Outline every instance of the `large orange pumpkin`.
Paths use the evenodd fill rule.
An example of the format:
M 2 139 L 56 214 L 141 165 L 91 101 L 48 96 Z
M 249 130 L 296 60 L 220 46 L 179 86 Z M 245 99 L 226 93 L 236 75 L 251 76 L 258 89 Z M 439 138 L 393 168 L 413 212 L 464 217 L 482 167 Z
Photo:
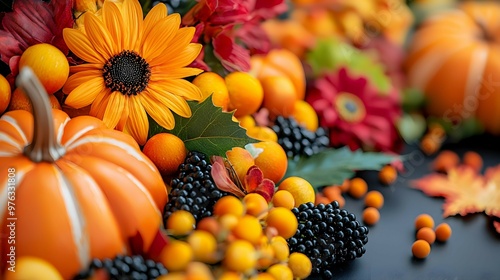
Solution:
M 410 44 L 406 64 L 409 84 L 424 91 L 427 97 L 427 109 L 429 113 L 450 122 L 454 125 L 474 116 L 484 125 L 486 130 L 494 134 L 500 134 L 500 54 L 499 50 L 500 44 L 500 3 L 493 2 L 465 2 L 456 9 L 438 14 L 424 21 L 415 33 Z
M 140 234 L 143 240 L 143 251 L 148 249 L 162 223 L 161 210 L 167 200 L 166 187 L 156 167 L 140 150 L 138 144 L 127 134 L 106 128 L 101 120 L 88 116 L 82 116 L 71 119 L 63 111 L 50 109 L 47 95 L 29 68 L 23 68 L 18 79 L 18 85 L 28 94 L 33 104 L 33 114 L 22 110 L 6 112 L 0 119 L 0 188 L 1 262 L 3 270 L 9 265 L 10 255 L 15 254 L 15 259 L 25 256 L 39 257 L 53 264 L 65 279 L 69 279 L 88 264 L 92 258 L 112 257 L 119 253 L 126 253 L 130 248 L 129 239 Z

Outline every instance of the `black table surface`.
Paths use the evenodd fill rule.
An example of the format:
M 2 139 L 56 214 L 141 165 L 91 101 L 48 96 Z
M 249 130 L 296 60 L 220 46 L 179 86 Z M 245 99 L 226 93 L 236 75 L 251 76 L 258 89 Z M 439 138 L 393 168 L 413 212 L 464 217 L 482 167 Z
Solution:
M 369 240 L 366 246 L 366 253 L 361 257 L 349 263 L 336 267 L 334 279 L 391 279 L 468 280 L 500 280 L 500 236 L 493 228 L 491 218 L 482 213 L 472 214 L 464 217 L 458 216 L 444 218 L 442 212 L 443 198 L 432 198 L 425 195 L 420 191 L 410 187 L 410 181 L 423 177 L 431 172 L 431 163 L 435 156 L 425 156 L 415 145 L 406 147 L 402 154 L 407 155 L 405 164 L 406 172 L 400 174 L 397 181 L 392 186 L 383 186 L 378 181 L 376 172 L 364 172 L 359 175 L 366 179 L 370 190 L 378 190 L 385 196 L 385 203 L 380 211 L 381 217 L 379 222 L 370 228 Z M 431 254 L 424 260 L 413 258 L 411 251 L 412 244 L 415 240 L 414 219 L 423 212 L 433 216 L 436 225 L 445 221 L 451 226 L 453 233 L 446 243 L 434 243 L 431 248 Z M 483 156 L 484 164 L 483 169 L 500 164 L 500 137 L 482 135 L 469 138 L 458 143 L 445 144 L 442 148 L 455 151 L 460 156 L 467 151 L 475 151 Z M 345 209 L 355 214 L 360 221 L 364 205 L 363 199 L 357 200 L 346 196 Z

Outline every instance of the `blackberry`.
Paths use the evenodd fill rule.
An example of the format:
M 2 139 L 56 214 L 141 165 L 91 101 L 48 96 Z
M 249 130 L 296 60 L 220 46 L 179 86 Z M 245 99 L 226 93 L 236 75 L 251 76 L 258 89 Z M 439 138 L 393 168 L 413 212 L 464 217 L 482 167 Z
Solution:
M 353 260 L 362 256 L 366 250 L 364 246 L 368 241 L 368 228 L 362 225 L 356 220 L 356 216 L 344 209 L 339 209 L 339 203 L 335 201 L 329 204 L 319 204 L 315 206 L 313 203 L 306 203 L 292 209 L 299 223 L 297 231 L 294 236 L 287 240 L 291 252 L 298 252 L 306 254 L 311 260 L 313 267 L 312 274 L 323 277 L 325 279 L 331 279 L 333 274 L 334 265 Z
M 295 119 L 291 117 L 287 118 L 282 116 L 275 117 L 274 123 L 271 127 L 278 137 L 278 142 L 284 149 L 288 157 L 296 159 L 301 156 L 311 156 L 319 152 L 329 146 L 330 140 L 327 131 L 321 127 L 314 132 L 310 131 L 304 127 L 297 123 Z
M 178 172 L 178 176 L 171 181 L 171 190 L 169 194 L 169 200 L 164 209 L 164 213 L 165 225 L 167 219 L 174 211 L 181 210 L 185 210 L 192 213 L 197 222 L 203 218 L 208 216 L 212 216 L 213 212 L 213 206 L 217 200 L 230 193 L 219 190 L 215 184 L 211 175 L 211 170 L 212 166 L 204 153 L 194 151 L 190 151 L 187 155 L 185 161 L 179 167 Z
M 99 270 L 104 270 L 108 275 L 110 280 L 145 280 L 156 279 L 162 275 L 166 275 L 168 272 L 162 263 L 149 259 L 145 259 L 139 255 L 132 256 L 120 255 L 112 259 L 107 258 L 105 259 L 93 259 L 89 265 L 89 267 L 81 272 L 73 278 L 74 280 L 89 279 Z

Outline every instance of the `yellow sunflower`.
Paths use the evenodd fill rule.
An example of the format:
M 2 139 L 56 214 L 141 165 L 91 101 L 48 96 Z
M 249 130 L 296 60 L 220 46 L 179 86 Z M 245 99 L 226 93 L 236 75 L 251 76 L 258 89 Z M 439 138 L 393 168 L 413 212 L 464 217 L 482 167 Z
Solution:
M 65 104 L 75 108 L 81 108 L 91 104 L 90 115 L 101 118 L 108 127 L 124 131 L 133 136 L 140 145 L 146 143 L 149 127 L 147 114 L 165 129 L 171 129 L 176 125 L 172 112 L 183 117 L 191 117 L 191 111 L 186 100 L 201 100 L 202 94 L 198 87 L 182 78 L 202 73 L 200 69 L 187 67 L 200 53 L 202 46 L 191 42 L 195 31 L 193 27 L 180 28 L 181 19 L 179 14 L 167 15 L 167 7 L 163 4 L 158 4 L 149 12 L 144 20 L 141 7 L 137 0 L 125 0 L 121 3 L 115 3 L 110 0 L 105 0 L 102 9 L 102 21 L 92 13 L 84 13 L 85 31 L 68 28 L 63 31 L 64 40 L 72 52 L 87 63 L 70 67 L 71 75 L 62 90 L 68 95 Z

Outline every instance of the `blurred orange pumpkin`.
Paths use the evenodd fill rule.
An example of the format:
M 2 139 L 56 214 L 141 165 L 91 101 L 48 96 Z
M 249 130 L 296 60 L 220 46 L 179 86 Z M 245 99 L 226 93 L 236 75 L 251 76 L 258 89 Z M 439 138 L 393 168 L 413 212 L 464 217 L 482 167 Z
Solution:
M 425 92 L 427 99 L 427 109 L 429 113 L 450 122 L 454 125 L 472 117 L 477 117 L 487 131 L 494 134 L 500 134 L 500 73 L 500 27 L 498 20 L 500 13 L 500 3 L 493 2 L 465 2 L 456 9 L 438 14 L 426 20 L 416 32 L 410 44 L 409 51 L 405 65 L 410 86 L 418 88 Z
M 33 114 L 23 110 L 9 111 L 0 118 L 0 197 L 2 207 L 0 211 L 2 234 L 0 251 L 3 267 L 9 260 L 10 246 L 15 246 L 15 258 L 26 256 L 37 257 L 46 260 L 58 269 L 64 279 L 69 279 L 89 264 L 92 258 L 113 257 L 130 249 L 129 239 L 139 234 L 142 238 L 144 251 L 148 250 L 162 222 L 161 210 L 167 201 L 166 187 L 156 167 L 140 150 L 138 144 L 127 134 L 107 128 L 101 120 L 88 116 L 82 116 L 71 119 L 62 110 L 50 109 L 48 97 L 30 68 L 23 68 L 18 78 L 18 84 L 34 103 Z M 13 222 L 15 226 L 10 234 L 6 231 Z M 15 234 L 15 245 L 8 237 Z

